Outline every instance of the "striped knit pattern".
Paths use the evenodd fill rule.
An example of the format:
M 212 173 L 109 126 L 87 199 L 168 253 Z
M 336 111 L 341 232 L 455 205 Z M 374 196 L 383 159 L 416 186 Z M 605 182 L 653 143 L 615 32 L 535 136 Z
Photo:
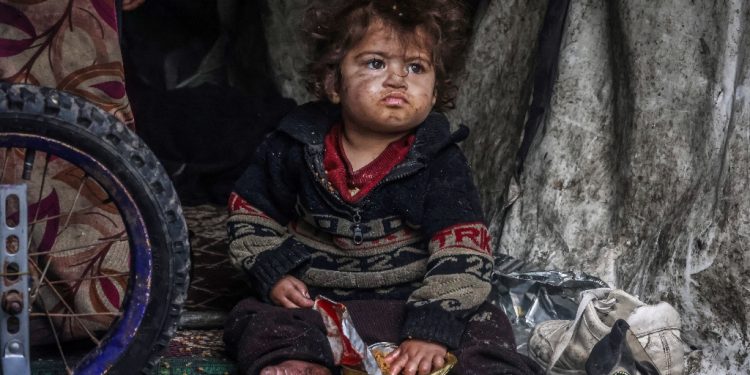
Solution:
M 366 290 L 383 298 L 403 299 L 404 287 L 408 292 L 408 305 L 422 312 L 411 315 L 430 321 L 436 318 L 446 321 L 445 337 L 440 337 L 442 342 L 451 343 L 459 339 L 454 333 L 463 322 L 455 319 L 471 313 L 484 302 L 490 291 L 490 279 L 493 265 L 487 229 L 481 222 L 455 225 L 439 232 L 424 246 L 418 231 L 404 225 L 386 235 L 382 221 L 361 223 L 364 227 L 377 229 L 369 231 L 370 237 L 357 246 L 348 235 L 346 222 L 340 226 L 341 233 L 336 233 L 339 225 L 327 225 L 323 228 L 314 224 L 332 221 L 305 215 L 283 227 L 234 193 L 230 199 L 230 216 L 228 222 L 230 241 L 230 257 L 234 265 L 244 270 L 260 290 L 267 293 L 276 281 L 284 275 L 285 271 L 306 262 L 305 270 L 297 275 L 312 290 L 326 291 L 329 296 L 347 299 L 362 298 L 358 290 Z M 436 327 L 414 322 L 405 335 L 416 337 L 435 337 Z M 256 262 L 265 256 L 273 256 L 273 262 Z M 451 327 L 451 322 L 455 322 L 456 327 Z M 373 233 L 381 235 L 374 238 Z
M 310 256 L 304 250 L 302 245 L 295 241 L 286 228 L 282 226 L 265 214 L 251 206 L 237 195 L 233 193 L 230 197 L 229 205 L 230 213 L 227 224 L 229 239 L 229 254 L 231 263 L 236 267 L 245 271 L 254 287 L 263 299 L 268 300 L 268 295 L 274 284 L 290 270 L 296 268 L 307 260 Z

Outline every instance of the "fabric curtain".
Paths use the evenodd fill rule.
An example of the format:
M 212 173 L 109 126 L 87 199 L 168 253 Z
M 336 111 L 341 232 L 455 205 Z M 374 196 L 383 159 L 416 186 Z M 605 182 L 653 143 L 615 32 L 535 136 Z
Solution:
M 25 83 L 54 88 L 81 96 L 111 113 L 131 128 L 134 122 L 125 88 L 123 67 L 119 41 L 115 0 L 0 0 L 0 80 L 15 83 Z
M 54 88 L 80 96 L 107 111 L 132 128 L 133 116 L 125 90 L 123 67 L 118 37 L 117 14 L 114 0 L 0 0 L 0 81 L 29 84 Z M 30 193 L 28 199 L 29 222 L 41 222 L 45 225 L 29 225 L 29 247 L 41 254 L 36 257 L 31 272 L 36 285 L 43 278 L 54 280 L 127 273 L 129 269 L 127 241 L 111 242 L 101 240 L 122 237 L 126 227 L 113 203 L 101 204 L 101 197 L 107 195 L 101 186 L 89 180 L 86 173 L 75 165 L 61 158 L 35 163 L 31 175 L 47 177 L 22 180 L 20 172 L 23 168 L 24 154 L 21 149 L 2 149 L 0 155 L 5 173 L 4 183 L 25 183 Z M 59 314 L 68 313 L 71 305 L 78 314 L 92 314 L 83 318 L 53 317 L 55 333 L 63 340 L 88 338 L 89 332 L 104 330 L 111 325 L 127 288 L 127 277 L 87 277 L 67 287 L 41 288 L 33 304 L 34 311 L 43 310 Z M 46 320 L 32 319 L 30 326 L 34 343 L 49 342 L 54 336 Z M 94 244 L 81 249 L 72 257 L 69 250 L 83 244 Z

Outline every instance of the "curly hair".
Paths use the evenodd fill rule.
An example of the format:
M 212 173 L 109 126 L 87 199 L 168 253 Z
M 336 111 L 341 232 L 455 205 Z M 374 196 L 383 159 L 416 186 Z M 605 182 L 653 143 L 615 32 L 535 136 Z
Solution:
M 303 28 L 309 49 L 308 53 L 310 61 L 307 67 L 307 89 L 319 99 L 327 100 L 325 88 L 325 80 L 328 74 L 333 73 L 338 85 L 340 77 L 339 66 L 347 52 L 363 39 L 368 28 L 374 21 L 380 21 L 394 29 L 400 37 L 406 41 L 420 44 L 427 42 L 432 52 L 432 62 L 435 67 L 437 100 L 434 109 L 438 111 L 453 108 L 458 89 L 453 82 L 453 76 L 463 63 L 464 53 L 468 38 L 469 23 L 465 7 L 461 1 L 456 0 L 313 0 L 306 12 L 303 22 Z M 413 40 L 418 35 L 426 35 L 428 40 Z

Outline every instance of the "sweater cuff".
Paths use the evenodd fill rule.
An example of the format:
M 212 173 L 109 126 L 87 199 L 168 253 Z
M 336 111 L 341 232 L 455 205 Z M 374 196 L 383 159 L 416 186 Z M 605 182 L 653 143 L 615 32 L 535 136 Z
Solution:
M 412 307 L 408 309 L 401 334 L 401 340 L 412 339 L 420 339 L 440 343 L 447 346 L 448 350 L 454 350 L 458 348 L 467 323 L 466 321 L 458 319 L 456 315 L 432 306 L 417 307 Z
M 269 294 L 274 285 L 283 277 L 309 261 L 310 255 L 304 245 L 293 238 L 287 238 L 280 246 L 273 250 L 267 251 L 259 254 L 252 267 L 245 270 L 249 277 L 253 287 L 258 293 L 260 298 L 266 302 L 270 302 Z

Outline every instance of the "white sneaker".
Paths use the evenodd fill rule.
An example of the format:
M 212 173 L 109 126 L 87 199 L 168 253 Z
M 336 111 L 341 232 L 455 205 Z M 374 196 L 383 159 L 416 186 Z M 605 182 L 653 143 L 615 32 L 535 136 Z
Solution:
M 542 322 L 535 327 L 529 339 L 529 356 L 546 369 L 549 374 L 585 375 L 585 364 L 594 345 L 610 332 L 612 326 L 618 318 L 626 321 L 655 366 L 662 375 L 679 375 L 683 373 L 684 345 L 680 337 L 680 317 L 676 310 L 665 301 L 654 305 L 647 305 L 624 291 L 603 288 L 581 292 L 581 300 L 576 319 L 572 321 L 554 320 Z

